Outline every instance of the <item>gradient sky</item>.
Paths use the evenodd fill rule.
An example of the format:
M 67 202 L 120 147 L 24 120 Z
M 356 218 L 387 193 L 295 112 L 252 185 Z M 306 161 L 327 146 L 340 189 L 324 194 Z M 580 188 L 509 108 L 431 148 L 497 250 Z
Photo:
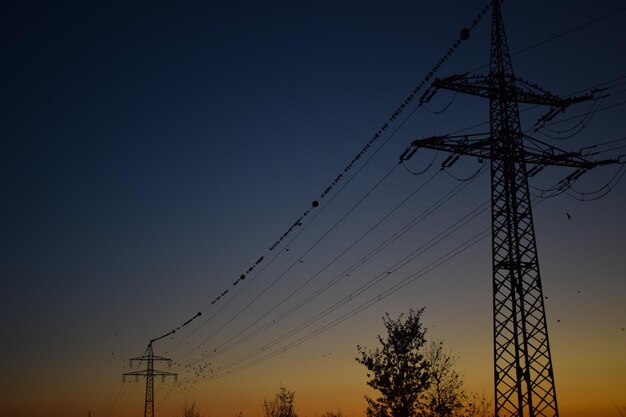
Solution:
M 339 409 L 351 417 L 363 415 L 367 390 L 364 369 L 354 361 L 357 344 L 375 348 L 375 336 L 383 331 L 381 317 L 425 305 L 424 321 L 430 339 L 442 339 L 456 356 L 468 390 L 493 396 L 490 243 L 487 239 L 343 323 L 271 359 L 214 380 L 204 369 L 218 369 L 264 346 L 357 289 L 489 198 L 488 174 L 479 176 L 454 198 L 396 242 L 296 313 L 219 355 L 213 352 L 314 275 L 312 282 L 259 323 L 266 323 L 320 288 L 459 183 L 452 176 L 467 177 L 479 167 L 475 160 L 463 160 L 427 185 L 380 226 L 320 274 L 315 274 L 438 170 L 441 155 L 430 171 L 416 177 L 400 166 L 315 247 L 314 243 L 396 164 L 399 155 L 413 139 L 454 131 L 487 121 L 487 101 L 458 96 L 440 116 L 419 109 L 369 163 L 331 203 L 321 199 L 320 213 L 292 243 L 278 247 L 279 256 L 235 298 L 232 291 L 213 306 L 209 303 L 253 264 L 323 192 L 483 8 L 485 1 L 419 2 L 245 2 L 149 3 L 44 2 L 14 4 L 2 12 L 0 200 L 0 335 L 0 415 L 14 417 L 133 416 L 143 414 L 144 381 L 122 384 L 121 374 L 129 371 L 127 358 L 142 355 L 148 341 L 178 326 L 200 310 L 204 315 L 174 336 L 155 343 L 155 353 L 175 359 L 181 387 L 156 382 L 157 416 L 175 415 L 185 401 L 196 401 L 202 413 L 212 416 L 260 416 L 262 399 L 270 399 L 282 384 L 296 392 L 296 410 L 304 417 Z M 567 196 L 536 200 L 535 221 L 560 410 L 563 417 L 619 415 L 616 407 L 626 407 L 626 279 L 625 181 L 598 201 L 581 202 Z M 625 11 L 512 57 L 516 74 L 563 96 L 626 75 Z M 504 2 L 503 10 L 511 51 L 517 51 L 624 7 L 621 0 L 538 1 Z M 490 224 L 486 211 L 468 225 L 349 303 L 273 348 L 278 349 L 328 323 L 425 266 Z M 567 141 L 536 137 L 570 150 L 626 137 L 623 87 L 616 82 L 601 107 L 618 106 L 597 113 L 580 133 Z M 489 62 L 489 15 L 439 72 L 443 76 L 472 70 Z M 617 169 L 607 166 L 585 176 L 575 186 L 584 192 L 607 184 Z M 545 188 L 569 172 L 553 168 L 532 179 L 532 186 Z M 433 155 L 423 151 L 408 164 L 413 171 L 425 168 Z M 430 110 L 444 109 L 453 95 L 442 91 L 430 102 Z M 555 120 L 588 112 L 593 104 L 583 102 Z M 536 109 L 523 113 L 526 127 L 544 113 Z M 570 130 L 580 119 L 552 126 L 551 130 Z M 603 154 L 608 157 L 625 153 L 623 148 Z M 277 283 L 251 304 L 279 276 Z

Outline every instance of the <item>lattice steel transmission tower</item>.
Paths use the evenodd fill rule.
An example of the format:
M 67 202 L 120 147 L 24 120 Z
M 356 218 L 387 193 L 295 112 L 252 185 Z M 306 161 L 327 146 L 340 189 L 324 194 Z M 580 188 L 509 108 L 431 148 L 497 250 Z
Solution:
M 500 417 L 517 416 L 534 416 L 558 417 L 558 408 L 538 260 L 528 178 L 546 166 L 563 166 L 577 169 L 565 179 L 564 184 L 577 178 L 591 168 L 617 162 L 617 160 L 592 161 L 575 152 L 566 152 L 527 137 L 521 129 L 518 103 L 550 106 L 550 110 L 542 120 L 547 120 L 570 105 L 593 98 L 592 94 L 563 99 L 514 75 L 501 12 L 500 0 L 492 0 L 491 57 L 488 75 L 458 75 L 436 80 L 432 85 L 433 89 L 446 89 L 489 99 L 490 132 L 486 134 L 451 136 L 438 136 L 414 141 L 399 158 L 407 161 L 420 147 L 452 153 L 442 166 L 449 166 L 462 154 L 490 160 L 491 182 L 493 301 L 494 358 L 495 370 L 495 414 Z M 429 100 L 435 92 L 428 90 L 421 101 Z M 532 141 L 532 147 L 524 147 L 525 140 Z
M 145 361 L 146 365 L 146 369 L 132 372 L 124 373 L 122 377 L 124 381 L 127 376 L 133 376 L 137 379 L 141 376 L 146 377 L 146 387 L 144 413 L 144 417 L 154 417 L 154 376 L 161 377 L 163 381 L 169 376 L 177 377 L 177 374 L 154 369 L 154 361 L 163 361 L 168 363 L 168 366 L 171 366 L 171 359 L 159 356 L 155 356 L 153 353 L 153 343 L 156 339 L 149 342 L 146 352 L 143 356 L 132 358 L 128 361 L 132 368 L 134 362 L 141 362 Z

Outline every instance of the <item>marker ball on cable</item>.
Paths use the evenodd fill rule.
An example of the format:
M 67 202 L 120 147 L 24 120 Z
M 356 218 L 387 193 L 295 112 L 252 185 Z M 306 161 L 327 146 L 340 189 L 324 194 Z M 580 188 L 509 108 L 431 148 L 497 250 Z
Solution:
M 463 28 L 460 33 L 460 36 L 461 40 L 465 40 L 469 39 L 470 35 L 470 32 L 468 28 Z
M 315 199 L 312 203 L 312 207 L 318 207 L 319 205 L 318 201 L 316 200 Z

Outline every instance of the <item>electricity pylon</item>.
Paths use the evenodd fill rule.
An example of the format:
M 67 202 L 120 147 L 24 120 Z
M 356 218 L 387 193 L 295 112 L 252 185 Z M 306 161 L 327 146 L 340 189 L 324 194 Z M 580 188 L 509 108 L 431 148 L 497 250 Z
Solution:
M 156 339 L 149 342 L 146 352 L 143 356 L 132 358 L 128 361 L 132 368 L 134 362 L 136 361 L 140 363 L 145 360 L 146 366 L 145 370 L 141 370 L 132 372 L 124 373 L 122 377 L 124 382 L 126 376 L 133 376 L 137 379 L 141 376 L 146 377 L 146 389 L 145 398 L 144 417 L 154 417 L 154 376 L 160 376 L 163 381 L 169 376 L 177 377 L 177 374 L 154 369 L 154 361 L 164 361 L 168 363 L 168 366 L 171 366 L 171 359 L 154 355 L 152 345 Z
M 591 161 L 579 153 L 566 152 L 535 140 L 532 147 L 527 149 L 523 144 L 526 137 L 521 128 L 518 103 L 550 106 L 550 111 L 540 120 L 545 122 L 572 104 L 592 99 L 592 95 L 561 98 L 535 85 L 514 76 L 501 13 L 500 0 L 492 0 L 491 57 L 488 75 L 456 75 L 434 81 L 431 88 L 451 90 L 489 99 L 490 130 L 488 134 L 453 136 L 438 136 L 417 140 L 399 157 L 407 161 L 420 147 L 452 153 L 441 166 L 451 166 L 462 154 L 490 160 L 491 182 L 493 301 L 494 360 L 495 376 L 495 415 L 499 417 L 518 416 L 535 416 L 558 417 L 558 408 L 538 260 L 528 179 L 546 166 L 563 166 L 577 169 L 562 182 L 563 187 L 594 167 L 617 162 L 617 160 Z M 435 92 L 430 90 L 422 98 L 422 102 L 430 99 Z M 527 164 L 533 165 L 528 171 Z

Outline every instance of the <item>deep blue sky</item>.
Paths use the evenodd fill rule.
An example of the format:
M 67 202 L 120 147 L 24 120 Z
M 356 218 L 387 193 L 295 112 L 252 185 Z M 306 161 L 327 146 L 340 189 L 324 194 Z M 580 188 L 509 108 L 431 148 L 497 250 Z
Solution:
M 51 2 L 15 4 L 3 11 L 1 19 L 0 166 L 0 264 L 3 343 L 0 352 L 16 361 L 6 369 L 15 398 L 30 390 L 29 374 L 67 370 L 71 383 L 97 379 L 108 388 L 118 382 L 122 360 L 140 353 L 149 339 L 163 333 L 204 307 L 256 260 L 321 193 L 417 84 L 485 4 L 479 1 L 408 2 L 271 2 L 218 2 L 140 4 Z M 626 237 L 622 216 L 626 190 L 621 182 L 614 192 L 599 202 L 582 204 L 563 196 L 546 203 L 544 214 L 536 214 L 543 272 L 569 271 L 575 283 L 587 286 L 588 271 L 599 270 L 601 292 L 589 303 L 624 294 L 623 278 L 617 278 Z M 624 12 L 512 58 L 517 73 L 561 95 L 626 75 Z M 460 97 L 442 117 L 419 111 L 330 209 L 301 247 L 302 251 L 387 171 L 412 139 L 466 127 L 487 120 L 487 102 Z M 512 52 L 623 7 L 619 0 L 506 2 L 503 7 Z M 316 257 L 321 265 L 401 199 L 415 184 L 414 177 L 400 172 Z M 578 138 L 554 144 L 573 149 L 626 136 L 623 106 L 598 114 Z M 441 71 L 441 75 L 463 72 L 488 63 L 489 15 Z M 464 293 L 447 299 L 434 297 L 380 305 L 368 320 L 390 310 L 399 312 L 417 304 L 432 309 L 431 323 L 455 321 L 438 316 L 436 304 L 464 305 Z M 423 233 L 436 232 L 445 221 L 462 215 L 461 209 L 489 196 L 485 178 L 466 199 L 441 211 L 441 219 L 433 219 Z M 489 279 L 489 249 L 486 241 L 476 257 L 456 266 L 458 272 L 478 263 Z M 419 198 L 425 204 L 456 184 L 448 178 Z M 613 171 L 607 168 L 580 185 L 588 190 L 607 181 Z M 431 106 L 442 108 L 451 96 L 441 92 Z M 575 308 L 577 302 L 565 300 L 553 308 Z M 603 105 L 622 102 L 624 94 L 608 98 Z M 590 108 L 584 104 L 561 117 L 578 114 Z M 560 276 L 555 282 L 567 289 L 572 281 Z M 472 172 L 473 165 L 465 161 L 458 173 Z M 347 350 L 364 341 L 348 339 L 344 345 Z M 624 303 L 608 316 L 624 316 Z M 27 416 L 15 401 L 8 409 Z M 231 305 L 234 312 L 246 305 L 243 299 Z M 591 254 L 583 266 L 571 262 Z M 57 358 L 51 364 L 38 356 L 43 354 Z M 277 301 L 270 295 L 260 311 Z M 456 340 L 443 329 L 439 337 Z M 408 220 L 411 208 L 396 223 Z M 105 362 L 113 350 L 115 362 Z M 251 317 L 242 316 L 241 329 Z M 575 215 L 568 223 L 565 212 Z

